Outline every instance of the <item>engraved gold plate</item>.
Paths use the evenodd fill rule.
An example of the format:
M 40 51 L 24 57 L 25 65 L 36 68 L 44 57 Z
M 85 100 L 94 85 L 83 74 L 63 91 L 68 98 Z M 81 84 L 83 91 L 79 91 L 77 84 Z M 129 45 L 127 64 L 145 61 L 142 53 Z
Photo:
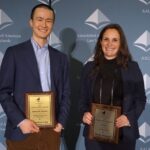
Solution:
M 26 93 L 26 114 L 27 118 L 33 121 L 40 127 L 54 127 L 55 123 L 55 110 L 54 93 L 52 92 L 43 92 L 41 93 Z

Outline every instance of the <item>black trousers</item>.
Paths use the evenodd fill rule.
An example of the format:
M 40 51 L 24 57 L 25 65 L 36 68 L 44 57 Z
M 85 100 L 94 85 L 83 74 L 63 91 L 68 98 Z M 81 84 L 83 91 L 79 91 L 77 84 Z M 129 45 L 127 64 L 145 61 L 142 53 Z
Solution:
M 85 144 L 86 150 L 135 150 L 136 141 L 134 140 L 130 140 L 126 138 L 125 138 L 121 140 L 120 141 L 118 144 L 113 144 L 101 142 L 99 142 L 95 140 L 90 140 L 87 138 L 85 138 Z
M 40 129 L 40 132 L 38 133 L 34 133 L 29 135 L 26 139 L 18 141 L 8 140 L 8 139 L 6 140 L 7 150 L 59 150 L 60 148 L 60 134 L 55 132 L 51 129 L 47 128 L 43 129 Z

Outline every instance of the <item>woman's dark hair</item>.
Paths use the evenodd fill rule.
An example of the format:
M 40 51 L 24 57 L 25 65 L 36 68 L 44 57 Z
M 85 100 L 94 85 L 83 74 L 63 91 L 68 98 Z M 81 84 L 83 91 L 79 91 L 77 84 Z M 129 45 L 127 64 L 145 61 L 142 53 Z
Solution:
M 132 61 L 131 55 L 129 51 L 127 41 L 124 33 L 123 30 L 120 25 L 116 24 L 110 24 L 106 26 L 105 26 L 100 33 L 95 47 L 94 64 L 95 64 L 94 71 L 95 72 L 97 72 L 100 68 L 101 64 L 102 65 L 104 58 L 104 54 L 102 50 L 101 42 L 104 34 L 108 29 L 113 29 L 117 30 L 120 36 L 120 46 L 118 54 L 116 60 L 118 65 L 124 68 L 127 68 L 128 63 L 131 59 Z
M 54 10 L 51 6 L 44 4 L 37 4 L 39 5 L 34 6 L 31 11 L 30 19 L 33 19 L 34 14 L 36 9 L 39 8 L 44 8 L 49 10 L 53 12 L 54 22 L 55 20 L 55 14 Z

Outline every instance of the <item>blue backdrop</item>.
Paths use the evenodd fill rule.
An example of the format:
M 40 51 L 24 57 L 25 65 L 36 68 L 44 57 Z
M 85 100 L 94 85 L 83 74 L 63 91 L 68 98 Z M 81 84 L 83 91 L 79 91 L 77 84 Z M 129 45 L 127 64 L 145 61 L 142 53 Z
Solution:
M 101 0 L 52 0 L 51 2 L 56 14 L 56 20 L 54 28 L 49 40 L 49 43 L 63 52 L 67 54 L 71 65 L 71 87 L 72 91 L 71 98 L 72 103 L 68 126 L 65 134 L 65 140 L 66 146 L 60 148 L 67 150 L 84 150 L 84 146 L 82 134 L 83 125 L 80 125 L 77 112 L 77 105 L 79 97 L 79 90 L 80 74 L 84 64 L 87 60 L 91 59 L 93 52 L 96 40 L 103 26 L 109 23 L 119 23 L 123 27 L 128 41 L 129 47 L 134 59 L 138 62 L 142 71 L 145 85 L 145 89 L 147 96 L 147 101 L 146 108 L 139 120 L 140 137 L 137 142 L 136 150 L 150 150 L 150 121 L 149 117 L 150 111 L 150 68 L 149 70 L 150 62 L 150 0 L 111 0 L 107 1 Z M 7 47 L 29 39 L 31 35 L 31 31 L 28 22 L 31 10 L 31 9 L 35 4 L 42 3 L 49 4 L 49 0 L 5 0 L 1 0 L 0 3 L 0 64 Z M 5 150 L 5 142 L 4 136 L 6 117 L 1 107 L 0 108 L 0 150 Z M 64 144 L 64 137 L 62 141 Z

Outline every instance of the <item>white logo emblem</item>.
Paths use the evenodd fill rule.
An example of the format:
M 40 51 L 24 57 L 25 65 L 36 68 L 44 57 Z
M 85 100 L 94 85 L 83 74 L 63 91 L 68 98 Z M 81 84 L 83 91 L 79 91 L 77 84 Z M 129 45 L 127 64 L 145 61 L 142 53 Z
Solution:
M 143 75 L 145 89 L 146 90 L 150 88 L 150 76 L 148 74 L 144 74 L 144 77 Z
M 1 63 L 3 58 L 3 54 L 0 50 L 0 65 L 1 67 Z
M 91 54 L 93 55 L 89 57 L 84 63 L 85 64 L 86 64 L 91 61 L 94 61 L 94 54 Z
M 60 47 L 62 43 L 59 39 L 54 33 L 55 32 L 52 32 L 49 38 L 49 44 L 55 48 L 56 48 Z
M 143 142 L 144 143 L 148 143 L 150 140 L 150 125 L 148 123 L 144 122 L 139 128 L 140 136 L 139 140 Z
M 148 52 L 150 49 L 150 34 L 147 30 L 134 42 L 135 46 L 141 49 L 146 52 Z
M 61 0 L 51 0 L 51 4 L 53 5 Z
M 48 0 L 37 0 L 40 2 L 44 4 L 49 4 L 50 1 Z M 61 0 L 51 0 L 51 5 L 53 5 Z
M 97 9 L 86 19 L 85 24 L 86 24 L 92 27 L 97 30 L 104 26 L 105 26 L 105 25 L 110 23 L 110 20 L 98 9 Z
M 150 104 L 150 98 L 149 100 L 150 94 L 150 76 L 148 74 L 144 74 L 143 78 L 144 80 L 144 85 L 147 98 L 147 103 Z
M 1 30 L 12 24 L 13 22 L 9 16 L 1 9 L 0 10 L 0 30 Z
M 44 4 L 49 4 L 49 0 L 37 0 L 40 2 Z
M 0 142 L 1 140 L 0 146 L 0 150 L 6 150 L 4 143 L 5 139 L 4 140 L 4 135 L 6 123 L 6 116 L 0 104 Z
M 141 2 L 145 4 L 145 5 L 149 5 L 150 4 L 150 0 L 138 0 Z

